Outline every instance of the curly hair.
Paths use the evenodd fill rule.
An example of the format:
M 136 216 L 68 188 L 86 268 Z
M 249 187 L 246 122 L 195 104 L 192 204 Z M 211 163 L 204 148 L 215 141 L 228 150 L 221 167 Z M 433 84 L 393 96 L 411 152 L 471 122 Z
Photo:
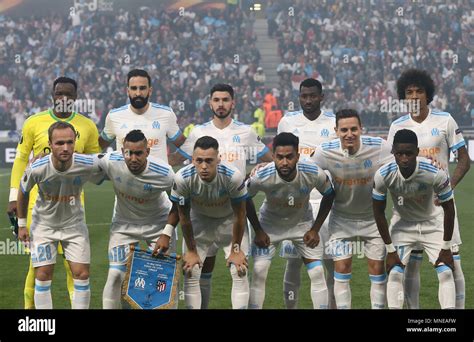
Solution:
M 427 97 L 427 104 L 431 103 L 433 99 L 435 91 L 435 87 L 434 82 L 430 75 L 425 70 L 413 69 L 405 70 L 397 81 L 397 92 L 398 96 L 401 100 L 405 99 L 405 91 L 407 87 L 412 86 L 416 86 L 421 88 L 425 90 Z

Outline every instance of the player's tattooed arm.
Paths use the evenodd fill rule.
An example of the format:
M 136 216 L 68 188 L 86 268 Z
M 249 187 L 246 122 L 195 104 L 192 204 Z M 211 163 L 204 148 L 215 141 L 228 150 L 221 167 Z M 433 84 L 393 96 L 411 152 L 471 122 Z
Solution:
M 260 248 L 264 248 L 270 246 L 270 239 L 268 235 L 262 228 L 257 216 L 255 206 L 253 202 L 252 198 L 249 197 L 246 201 L 246 208 L 247 216 L 255 232 L 255 236 L 254 240 L 256 245 Z
M 453 190 L 457 185 L 463 178 L 468 171 L 469 171 L 471 162 L 470 159 L 469 155 L 465 146 L 462 147 L 457 150 L 457 159 L 458 159 L 456 167 L 451 178 L 451 186 Z

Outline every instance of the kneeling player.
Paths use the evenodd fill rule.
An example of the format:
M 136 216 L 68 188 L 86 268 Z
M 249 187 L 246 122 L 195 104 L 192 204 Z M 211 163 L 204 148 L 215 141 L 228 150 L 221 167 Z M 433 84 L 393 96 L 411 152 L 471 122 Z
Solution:
M 250 295 L 250 308 L 261 309 L 265 298 L 265 285 L 272 258 L 275 254 L 275 245 L 284 240 L 291 240 L 301 256 L 306 267 L 311 281 L 311 296 L 314 309 L 326 309 L 328 305 L 328 291 L 321 261 L 323 253 L 323 247 L 320 243 L 319 231 L 331 208 L 334 197 L 334 191 L 328 176 L 312 162 L 299 162 L 299 156 L 298 149 L 299 139 L 291 133 L 280 133 L 273 140 L 273 162 L 258 171 L 248 182 L 248 190 L 250 195 L 255 196 L 259 190 L 265 193 L 266 198 L 260 210 L 260 219 L 257 218 L 254 205 L 251 199 L 247 200 L 248 217 L 255 231 L 255 238 L 252 247 L 252 254 L 254 262 Z M 312 207 L 309 202 L 310 194 L 315 187 L 323 196 L 317 218 L 313 221 Z
M 176 175 L 171 197 L 172 201 L 178 203 L 179 218 L 182 228 L 187 251 L 184 255 L 184 261 L 183 270 L 188 274 L 184 281 L 185 301 L 187 309 L 201 309 L 201 301 L 200 281 L 202 263 L 206 256 L 209 249 L 213 244 L 223 248 L 232 278 L 232 290 L 231 297 L 233 309 L 246 309 L 248 305 L 249 289 L 247 274 L 247 265 L 248 239 L 246 231 L 246 220 L 245 201 L 247 197 L 247 192 L 244 181 L 244 176 L 235 168 L 220 163 L 217 140 L 207 135 L 198 139 L 194 146 L 192 164 L 178 171 Z
M 30 244 L 31 258 L 35 273 L 35 281 L 34 304 L 37 309 L 52 309 L 51 285 L 54 267 L 56 260 L 58 245 L 59 241 L 63 247 L 65 257 L 71 268 L 74 285 L 72 304 L 73 309 L 89 309 L 90 297 L 89 275 L 90 255 L 90 247 L 88 231 L 80 198 L 84 183 L 90 179 L 97 168 L 91 156 L 74 153 L 76 134 L 74 127 L 68 123 L 59 121 L 49 127 L 48 132 L 51 154 L 35 161 L 25 172 L 21 182 L 21 191 L 18 195 L 18 210 L 19 240 Z M 26 220 L 29 192 L 37 183 L 39 194 L 33 212 L 29 236 L 26 226 Z
M 170 237 L 174 235 L 174 225 L 167 225 L 169 213 L 171 221 L 174 215 L 177 222 L 177 212 L 170 212 L 171 204 L 166 193 L 173 186 L 174 173 L 170 166 L 160 159 L 149 156 L 150 150 L 147 146 L 147 139 L 140 130 L 133 130 L 126 135 L 123 144 L 122 153 L 114 152 L 103 155 L 98 155 L 98 164 L 107 179 L 112 180 L 116 198 L 110 233 L 109 248 L 109 271 L 107 281 L 103 293 L 103 309 L 116 309 L 121 308 L 121 288 L 125 275 L 127 260 L 130 244 L 136 244 L 140 241 L 145 241 L 151 249 L 156 241 L 156 249 L 166 252 L 170 246 Z M 171 245 L 173 252 L 176 245 L 173 238 Z
M 418 156 L 418 142 L 416 134 L 412 131 L 404 129 L 397 132 L 394 137 L 393 150 L 396 161 L 383 166 L 377 171 L 374 178 L 373 201 L 374 214 L 380 234 L 386 245 L 387 253 L 386 268 L 389 273 L 387 288 L 387 298 L 389 309 L 402 309 L 404 300 L 403 274 L 405 266 L 408 262 L 411 252 L 419 243 L 428 255 L 431 263 L 435 266 L 439 281 L 439 301 L 442 309 L 455 309 L 456 300 L 455 287 L 453 273 L 453 257 L 451 251 L 451 240 L 453 233 L 455 211 L 449 177 L 445 171 L 432 166 L 429 160 Z M 390 234 L 385 216 L 386 194 L 389 190 L 394 203 L 394 211 L 390 227 Z M 444 216 L 441 209 L 434 205 L 435 193 L 444 211 Z

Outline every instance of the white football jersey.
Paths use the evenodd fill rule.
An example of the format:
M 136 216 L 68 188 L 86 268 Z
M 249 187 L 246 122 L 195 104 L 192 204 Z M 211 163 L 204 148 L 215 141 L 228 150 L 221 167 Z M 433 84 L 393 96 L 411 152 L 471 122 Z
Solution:
M 32 220 L 34 223 L 56 229 L 71 227 L 81 223 L 84 224 L 85 219 L 83 207 L 81 203 L 81 194 L 84 184 L 93 177 L 94 173 L 98 172 L 98 167 L 92 156 L 74 153 L 71 167 L 67 170 L 63 172 L 57 170 L 52 164 L 51 155 L 49 155 L 37 160 L 27 168 L 21 182 L 21 190 L 25 193 L 30 192 L 34 185 L 38 184 L 38 196 L 32 214 Z
M 126 164 L 123 155 L 117 152 L 96 155 L 98 165 L 107 179 L 112 181 L 116 197 L 112 222 L 117 222 L 137 224 L 155 224 L 162 219 L 163 216 L 168 214 L 171 208 L 171 203 L 166 192 L 171 190 L 174 180 L 174 173 L 171 167 L 165 161 L 152 157 L 148 157 L 147 165 L 144 171 L 140 175 L 135 175 L 131 173 Z
M 147 138 L 151 156 L 157 158 L 167 161 L 167 138 L 174 141 L 182 134 L 177 124 L 177 117 L 170 107 L 150 102 L 148 110 L 144 113 L 140 115 L 133 112 L 130 108 L 130 104 L 111 110 L 107 115 L 104 128 L 100 136 L 105 140 L 111 142 L 116 139 L 117 151 L 120 151 L 123 146 L 123 141 L 126 135 L 131 131 L 137 129 L 141 130 Z
M 410 114 L 403 116 L 396 120 L 391 124 L 387 140 L 392 146 L 395 133 L 401 129 L 408 129 L 415 132 L 418 139 L 419 155 L 423 157 L 432 157 L 442 163 L 442 167 L 447 169 L 450 151 L 454 153 L 460 148 L 466 145 L 461 131 L 455 121 L 449 113 L 440 111 L 435 109 L 429 109 L 428 115 L 424 121 L 419 123 L 413 120 Z
M 334 191 L 328 176 L 314 163 L 307 161 L 300 161 L 297 165 L 297 174 L 295 179 L 290 182 L 283 180 L 279 175 L 274 162 L 268 164 L 247 181 L 247 187 L 250 196 L 254 196 L 260 191 L 265 192 L 265 199 L 260 209 L 260 220 L 263 225 L 269 227 L 282 227 L 286 229 L 290 229 L 302 222 L 312 222 L 313 218 L 312 207 L 309 203 L 310 193 L 314 188 L 323 195 L 329 194 Z
M 212 218 L 222 218 L 233 214 L 231 202 L 235 203 L 244 200 L 248 197 L 246 187 L 244 181 L 244 177 L 237 168 L 229 165 L 225 165 L 221 163 L 217 167 L 217 176 L 210 182 L 204 182 L 199 176 L 196 167 L 191 164 L 181 169 L 176 173 L 175 180 L 171 194 L 171 200 L 179 204 L 190 203 L 192 212 Z
M 310 120 L 304 115 L 302 110 L 299 111 L 289 112 L 279 121 L 277 134 L 283 132 L 292 133 L 298 137 L 299 137 L 299 146 L 300 160 L 308 159 L 323 142 L 327 142 L 337 138 L 335 131 L 336 121 L 336 116 L 331 112 L 321 112 L 317 119 L 313 120 Z M 318 200 L 322 197 L 319 192 L 313 189 L 310 199 L 314 200 Z
M 378 168 L 388 162 L 393 160 L 390 147 L 384 139 L 377 137 L 361 136 L 360 148 L 354 155 L 350 155 L 342 149 L 340 140 L 336 139 L 330 142 L 322 144 L 319 153 L 315 153 L 313 159 L 317 165 L 321 168 L 330 172 L 334 186 L 336 195 L 332 210 L 334 214 L 346 218 L 360 220 L 373 219 L 373 213 L 371 199 L 373 184 L 373 177 Z
M 219 144 L 219 152 L 221 159 L 225 164 L 234 166 L 239 170 L 242 175 L 246 176 L 246 170 L 247 160 L 255 164 L 260 158 L 267 153 L 268 149 L 256 133 L 251 126 L 245 124 L 233 119 L 229 126 L 222 129 L 216 128 L 212 120 L 204 124 L 196 126 L 183 144 L 178 150 L 185 158 L 191 161 L 195 142 L 201 137 L 206 136 L 210 136 L 216 139 Z
M 395 161 L 381 167 L 376 173 L 374 177 L 374 187 L 372 197 L 377 200 L 385 200 L 387 192 L 390 191 L 394 205 L 394 214 L 402 218 L 407 221 L 421 221 L 430 220 L 442 214 L 442 208 L 434 205 L 435 195 L 440 202 L 446 202 L 453 198 L 453 192 L 451 188 L 448 174 L 443 170 L 431 165 L 430 160 L 422 157 L 418 157 L 415 172 L 408 178 L 404 178 L 400 171 Z
M 322 112 L 316 120 L 310 120 L 304 115 L 302 110 L 299 111 L 289 112 L 279 121 L 277 133 L 285 132 L 292 133 L 299 138 L 299 152 L 301 156 L 300 158 L 309 158 L 322 143 L 330 141 L 337 137 L 335 132 L 336 118 L 334 114 L 330 112 Z

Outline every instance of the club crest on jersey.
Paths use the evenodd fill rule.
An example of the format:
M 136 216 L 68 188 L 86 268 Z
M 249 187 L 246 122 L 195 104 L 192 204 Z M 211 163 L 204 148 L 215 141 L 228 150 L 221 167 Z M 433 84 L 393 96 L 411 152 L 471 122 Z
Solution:
M 371 160 L 369 159 L 368 159 L 364 161 L 364 168 L 371 168 L 373 164 Z
M 233 138 L 233 142 L 236 143 L 240 143 L 240 136 L 239 135 L 235 135 Z
M 80 176 L 76 176 L 73 181 L 73 185 L 78 186 L 80 186 L 82 183 L 81 177 Z
M 326 129 L 322 129 L 320 133 L 321 136 L 328 137 L 329 135 L 329 130 L 325 128 Z
M 144 191 L 148 191 L 151 192 L 152 190 L 152 185 L 148 183 L 146 184 L 144 184 Z
M 431 135 L 434 136 L 439 136 L 440 133 L 438 128 L 433 128 L 431 131 Z
M 159 121 L 153 121 L 152 126 L 153 129 L 160 129 L 160 125 Z

